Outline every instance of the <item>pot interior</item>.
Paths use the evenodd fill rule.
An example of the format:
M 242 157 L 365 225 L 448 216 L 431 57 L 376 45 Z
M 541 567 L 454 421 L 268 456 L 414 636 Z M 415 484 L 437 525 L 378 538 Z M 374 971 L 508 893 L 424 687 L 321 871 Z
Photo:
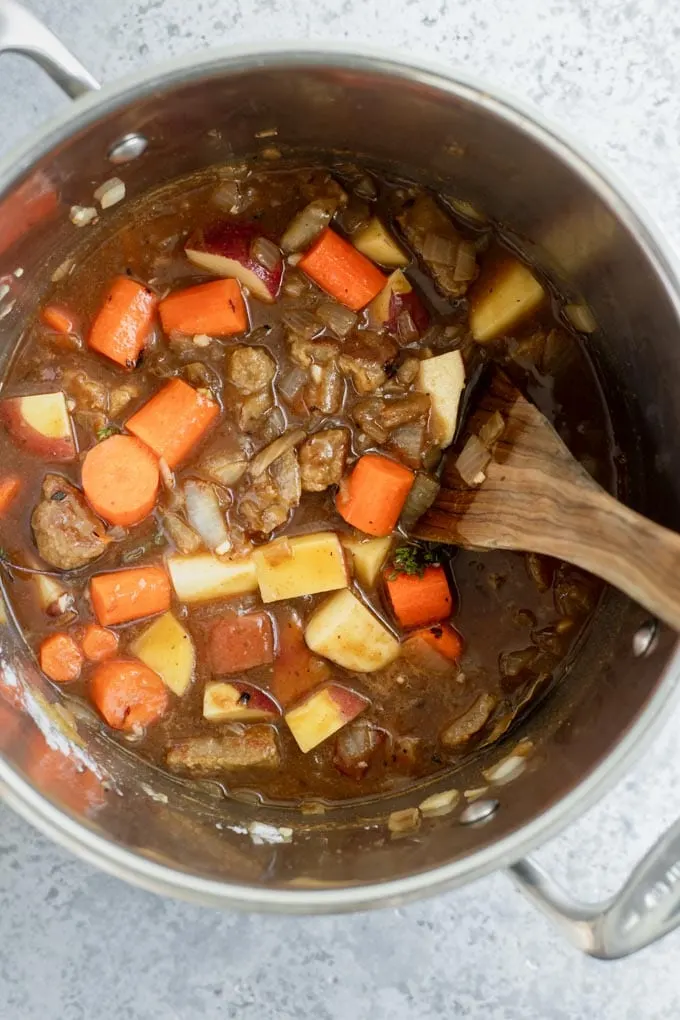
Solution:
M 444 195 L 466 200 L 501 226 L 551 277 L 561 292 L 587 301 L 600 327 L 587 341 L 610 409 L 620 460 L 621 497 L 664 525 L 680 529 L 680 479 L 672 437 L 679 432 L 680 404 L 672 398 L 680 380 L 677 309 L 650 239 L 616 195 L 563 144 L 481 92 L 421 73 L 359 59 L 289 55 L 214 62 L 160 77 L 138 89 L 124 89 L 87 104 L 7 171 L 1 182 L 0 241 L 2 372 L 21 337 L 22 323 L 39 301 L 46 282 L 83 239 L 82 231 L 105 229 L 107 221 L 78 230 L 68 218 L 72 205 L 91 206 L 93 189 L 115 173 L 124 179 L 130 199 L 175 178 L 233 158 L 266 160 L 273 128 L 283 158 L 359 159 L 381 171 L 421 181 Z M 164 775 L 103 738 L 89 723 L 57 708 L 11 619 L 0 631 L 4 688 L 25 690 L 26 707 L 63 753 L 92 763 L 105 788 L 104 805 L 76 818 L 86 831 L 174 870 L 176 891 L 190 892 L 195 877 L 261 889 L 307 890 L 346 888 L 401 879 L 447 865 L 451 883 L 493 864 L 493 855 L 483 852 L 503 839 L 509 856 L 521 830 L 586 781 L 645 712 L 674 654 L 675 635 L 659 626 L 648 650 L 634 637 L 648 616 L 618 593 L 608 592 L 569 672 L 520 729 L 456 775 L 390 801 L 310 816 L 226 801 L 208 785 L 192 787 Z M 484 789 L 477 801 L 462 796 L 452 813 L 423 820 L 417 833 L 393 839 L 385 822 L 389 813 L 454 785 L 459 791 Z M 52 767 L 23 778 L 65 813 L 73 815 L 72 784 L 84 781 L 79 774 Z M 0 743 L 5 752 L 4 780 L 19 807 L 26 797 L 20 769 L 12 760 L 10 734 L 35 723 L 9 708 Z M 482 771 L 511 754 L 520 737 L 532 743 L 523 771 L 508 782 L 492 782 Z M 112 165 L 109 153 L 129 133 L 141 134 L 147 143 L 143 155 L 122 165 Z M 223 885 L 224 900 L 235 894 Z

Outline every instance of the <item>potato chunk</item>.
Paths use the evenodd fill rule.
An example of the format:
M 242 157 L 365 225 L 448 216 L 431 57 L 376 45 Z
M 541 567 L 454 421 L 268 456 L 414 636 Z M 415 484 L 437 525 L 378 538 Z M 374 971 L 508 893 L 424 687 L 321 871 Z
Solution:
M 285 720 L 302 752 L 306 753 L 328 738 L 359 715 L 368 705 L 368 700 L 355 692 L 336 684 L 332 684 L 314 692 L 285 715 Z
M 488 342 L 510 331 L 536 310 L 545 296 L 545 291 L 537 279 L 524 264 L 508 257 L 489 274 L 484 274 L 476 285 L 470 299 L 469 323 L 474 339 L 481 343 Z
M 265 603 L 344 588 L 348 580 L 347 569 L 343 552 L 338 536 L 332 532 L 319 532 L 311 534 L 279 539 L 258 548 L 253 552 L 253 556 L 262 599 Z
M 396 658 L 400 649 L 399 643 L 391 633 L 378 619 L 348 588 L 333 595 L 313 613 L 305 630 L 305 640 L 310 649 L 346 669 L 359 672 L 371 672 L 384 667 Z
M 167 565 L 177 598 L 185 602 L 198 602 L 250 593 L 257 590 L 257 580 L 254 562 L 250 557 L 228 561 L 223 561 L 207 553 L 187 556 L 176 555 L 168 558 Z
M 355 576 L 361 584 L 368 588 L 373 587 L 377 581 L 380 571 L 389 551 L 392 541 L 392 536 L 364 540 L 347 537 L 342 537 L 342 543 L 345 549 L 351 554 Z
M 171 612 L 166 612 L 151 623 L 135 640 L 130 647 L 130 651 L 147 666 L 160 676 L 166 685 L 174 694 L 181 696 L 189 686 L 194 672 L 196 658 L 194 645 L 190 634 L 184 629 Z
M 460 351 L 452 351 L 421 362 L 416 382 L 417 389 L 429 395 L 431 403 L 429 429 L 433 440 L 438 446 L 446 447 L 452 442 L 457 424 L 459 404 L 465 383 L 465 369 Z

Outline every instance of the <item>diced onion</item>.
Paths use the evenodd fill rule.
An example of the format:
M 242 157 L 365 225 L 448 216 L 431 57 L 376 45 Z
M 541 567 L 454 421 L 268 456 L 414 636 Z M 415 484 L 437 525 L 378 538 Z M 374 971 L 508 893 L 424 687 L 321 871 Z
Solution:
M 418 339 L 419 335 L 419 331 L 411 314 L 408 310 L 404 309 L 399 314 L 397 320 L 397 332 L 399 339 L 402 343 L 410 343 Z
M 421 802 L 419 806 L 419 810 L 423 817 L 436 817 L 445 815 L 449 813 L 454 809 L 460 798 L 460 792 L 456 789 L 449 789 L 431 795 Z
M 572 325 L 577 331 L 589 334 L 595 332 L 597 328 L 597 323 L 590 309 L 584 304 L 569 304 L 564 307 L 564 313 Z
M 354 192 L 359 198 L 371 201 L 376 199 L 378 194 L 375 182 L 369 174 L 363 174 L 354 187 Z
M 279 565 L 287 560 L 292 558 L 293 554 L 293 549 L 288 539 L 284 537 L 274 542 L 271 542 L 261 548 L 262 559 L 265 559 L 269 566 L 274 567 Z
M 469 437 L 461 453 L 455 463 L 456 468 L 466 485 L 474 486 L 480 485 L 485 479 L 485 470 L 492 456 L 477 436 L 473 435 Z
M 289 371 L 285 373 L 277 384 L 278 392 L 288 401 L 293 400 L 307 380 L 307 374 L 302 368 L 295 366 Z
M 171 490 L 175 488 L 175 477 L 165 458 L 161 457 L 158 464 L 159 468 L 159 471 L 162 483 L 166 489 Z
M 347 335 L 357 324 L 358 317 L 355 313 L 341 305 L 331 302 L 324 302 L 316 309 L 316 317 L 333 332 L 337 335 L 343 337 Z
M 184 482 L 184 492 L 187 516 L 190 524 L 201 537 L 210 550 L 215 550 L 228 540 L 228 534 L 224 518 L 221 511 L 218 499 L 212 486 L 205 482 L 191 479 Z
M 473 206 L 470 202 L 460 199 L 450 199 L 450 204 L 455 211 L 460 215 L 474 221 L 482 223 L 487 221 L 487 217 Z
M 297 445 L 305 438 L 306 434 L 302 429 L 296 429 L 277 439 L 258 453 L 251 463 L 250 468 L 250 472 L 253 477 L 259 477 L 272 463 L 289 450 L 293 448 Z
M 98 213 L 96 207 L 86 207 L 74 205 L 71 208 L 69 216 L 70 220 L 74 226 L 81 227 L 88 225 L 97 219 Z
M 117 204 L 125 198 L 126 192 L 126 187 L 124 182 L 118 177 L 114 177 L 106 181 L 95 190 L 94 197 L 103 210 Z
M 455 264 L 453 278 L 455 282 L 462 282 L 471 280 L 475 278 L 477 272 L 476 251 L 475 245 L 472 242 L 464 241 L 459 244 Z
M 499 411 L 495 411 L 487 420 L 478 432 L 478 438 L 488 450 L 490 449 L 503 433 L 505 426 L 505 421 L 502 415 Z
M 423 241 L 422 256 L 426 261 L 444 265 L 455 265 L 456 263 L 459 244 L 452 240 L 433 233 L 428 233 Z
M 216 452 L 210 455 L 202 461 L 200 466 L 203 471 L 223 485 L 230 486 L 238 482 L 247 469 L 247 461 L 240 449 L 236 452 Z
M 436 480 L 425 474 L 418 472 L 405 503 L 400 519 L 400 523 L 407 532 L 411 531 L 418 520 L 422 515 L 434 502 L 438 494 L 440 486 Z
M 293 308 L 284 310 L 282 316 L 282 320 L 286 326 L 301 339 L 310 339 L 320 332 L 322 328 L 318 320 L 309 312 L 302 309 Z
M 212 201 L 217 207 L 226 212 L 234 214 L 240 212 L 241 200 L 239 185 L 236 180 L 229 180 L 222 183 L 212 195 Z
M 512 754 L 493 766 L 481 772 L 488 782 L 498 785 L 503 785 L 514 779 L 523 772 L 526 767 L 526 759 L 523 755 Z
M 278 247 L 271 241 L 264 237 L 258 237 L 254 241 L 251 247 L 251 255 L 259 264 L 269 271 L 273 271 L 280 265 L 281 259 L 281 253 Z
M 387 822 L 389 831 L 394 835 L 401 835 L 417 831 L 420 826 L 421 819 L 419 809 L 414 807 L 392 812 L 389 816 Z
M 329 223 L 337 208 L 337 200 L 325 198 L 312 201 L 291 220 L 283 234 L 281 241 L 281 248 L 285 253 L 298 252 L 308 247 Z

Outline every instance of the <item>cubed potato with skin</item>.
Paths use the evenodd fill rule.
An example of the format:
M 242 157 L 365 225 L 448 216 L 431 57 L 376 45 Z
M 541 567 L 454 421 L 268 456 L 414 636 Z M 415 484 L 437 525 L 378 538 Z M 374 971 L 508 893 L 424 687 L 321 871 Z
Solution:
M 325 657 L 345 669 L 358 672 L 371 672 L 384 667 L 396 658 L 400 650 L 400 644 L 394 636 L 368 608 L 347 588 L 329 597 L 310 617 L 305 630 L 305 639 L 309 648 L 317 654 Z
M 398 332 L 399 315 L 403 312 L 408 312 L 417 330 L 422 334 L 428 329 L 430 316 L 420 298 L 402 271 L 398 268 L 389 276 L 385 286 L 367 307 L 369 323 L 375 329 L 386 328 L 389 333 L 394 334 Z
M 307 753 L 354 719 L 368 707 L 369 701 L 357 693 L 339 685 L 332 684 L 314 692 L 292 709 L 287 712 L 284 718 L 292 734 L 303 753 Z
M 161 677 L 168 688 L 175 694 L 179 696 L 183 695 L 189 686 L 193 677 L 196 661 L 195 647 L 191 636 L 179 622 L 171 612 L 167 612 L 152 622 L 133 642 L 130 647 L 130 652 Z
M 253 556 L 262 599 L 265 603 L 335 590 L 346 586 L 348 582 L 347 568 L 341 543 L 335 532 L 318 532 L 310 534 L 280 539 L 254 550 Z
M 392 543 L 392 536 L 363 540 L 347 536 L 342 538 L 343 547 L 351 554 L 355 576 L 361 585 L 367 588 L 372 588 L 377 580 Z
M 64 393 L 58 392 L 31 395 L 6 399 L 0 402 L 0 418 L 16 443 L 28 452 L 45 459 L 62 462 L 74 459 L 77 452 L 69 414 Z
M 203 702 L 203 717 L 210 722 L 228 722 L 267 721 L 275 718 L 281 713 L 278 705 L 267 693 L 251 685 L 243 683 L 210 682 L 205 686 Z
M 170 556 L 167 561 L 167 566 L 176 595 L 182 602 L 200 602 L 246 594 L 257 591 L 258 585 L 254 561 L 249 557 L 227 561 L 223 561 L 208 553 L 182 556 L 183 555 Z
M 363 254 L 380 265 L 391 268 L 402 268 L 408 265 L 410 259 L 378 217 L 372 217 L 365 225 L 357 230 L 352 237 L 352 243 Z
M 433 441 L 439 446 L 446 447 L 452 442 L 456 429 L 460 400 L 465 384 L 465 369 L 460 351 L 452 351 L 421 362 L 416 380 L 417 389 L 429 395 L 431 402 L 429 429 Z
M 470 295 L 469 324 L 474 339 L 481 343 L 490 341 L 511 331 L 538 308 L 545 296 L 545 290 L 527 266 L 515 259 L 508 257 L 480 277 Z
M 269 304 L 274 301 L 279 289 L 283 272 L 283 264 L 281 259 L 274 266 L 266 266 L 259 262 L 254 253 L 256 243 L 262 236 L 258 225 L 223 221 L 212 225 L 190 239 L 186 249 L 187 258 L 195 265 L 215 275 L 238 280 L 256 298 Z

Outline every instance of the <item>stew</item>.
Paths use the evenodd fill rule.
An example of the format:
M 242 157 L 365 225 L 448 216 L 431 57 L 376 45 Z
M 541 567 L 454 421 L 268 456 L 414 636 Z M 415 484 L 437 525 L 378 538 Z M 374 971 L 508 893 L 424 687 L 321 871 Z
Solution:
M 449 447 L 464 480 L 477 485 L 504 424 L 499 415 L 461 445 L 465 414 L 489 362 L 499 363 L 537 402 L 587 469 L 610 488 L 615 480 L 606 407 L 582 337 L 570 326 L 558 295 L 485 222 L 406 181 L 382 179 L 359 166 L 267 167 L 232 165 L 178 183 L 111 210 L 79 232 L 80 252 L 62 268 L 24 336 L 0 395 L 2 577 L 16 616 L 47 678 L 92 707 L 113 738 L 178 776 L 216 780 L 229 792 L 294 803 L 315 798 L 336 801 L 393 791 L 458 763 L 500 737 L 563 671 L 597 604 L 599 583 L 561 562 L 503 552 L 481 554 L 420 543 L 409 538 L 419 517 L 436 497 L 440 464 Z

